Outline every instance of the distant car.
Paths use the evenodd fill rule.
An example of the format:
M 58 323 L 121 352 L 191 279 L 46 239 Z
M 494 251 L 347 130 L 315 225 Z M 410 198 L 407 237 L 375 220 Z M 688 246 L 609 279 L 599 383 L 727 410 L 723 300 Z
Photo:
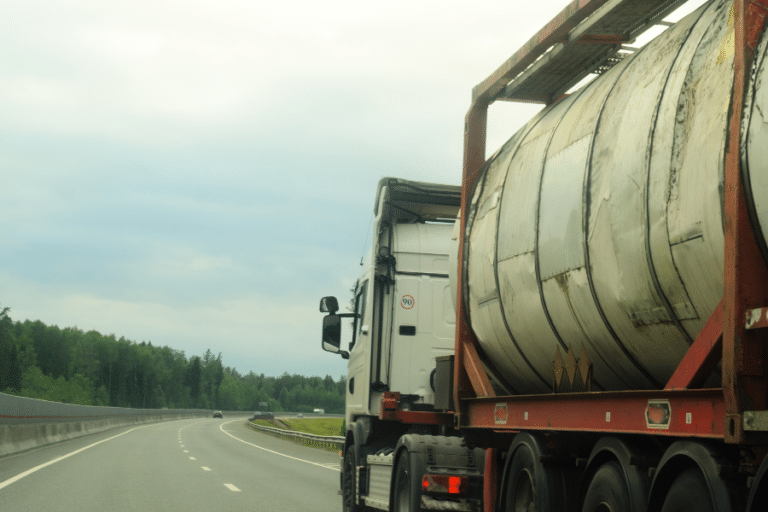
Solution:
M 217 411 L 213 414 L 213 418 L 222 418 L 223 420 L 223 415 L 222 411 Z
M 302 413 L 299 413 L 298 416 L 298 418 L 302 418 L 304 417 Z

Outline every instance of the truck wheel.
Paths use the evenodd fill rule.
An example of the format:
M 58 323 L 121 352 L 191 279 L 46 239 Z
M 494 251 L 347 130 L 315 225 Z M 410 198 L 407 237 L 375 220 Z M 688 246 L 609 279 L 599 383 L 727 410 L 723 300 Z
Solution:
M 599 468 L 592 478 L 587 491 L 582 510 L 582 512 L 610 512 L 627 511 L 631 510 L 630 504 L 631 500 L 623 474 L 619 463 L 614 460 L 606 463 L 599 467 Z
M 342 484 L 342 508 L 343 512 L 359 512 L 363 508 L 356 505 L 356 493 L 357 489 L 356 474 L 356 453 L 353 445 L 347 447 L 343 461 Z
M 506 486 L 503 490 L 503 500 L 501 510 L 508 512 L 561 512 L 565 510 L 571 510 L 565 500 L 564 477 L 558 468 L 545 466 L 541 462 L 543 453 L 539 443 L 535 437 L 526 433 L 521 433 L 516 436 L 509 453 L 512 458 L 507 470 Z
M 420 482 L 422 475 L 418 470 L 416 458 L 417 454 L 410 454 L 407 450 L 403 450 L 398 454 L 393 499 L 393 510 L 396 512 L 418 512 L 421 508 L 421 491 Z
M 694 468 L 683 471 L 678 475 L 672 484 L 667 493 L 661 512 L 715 512 L 708 486 L 699 470 Z

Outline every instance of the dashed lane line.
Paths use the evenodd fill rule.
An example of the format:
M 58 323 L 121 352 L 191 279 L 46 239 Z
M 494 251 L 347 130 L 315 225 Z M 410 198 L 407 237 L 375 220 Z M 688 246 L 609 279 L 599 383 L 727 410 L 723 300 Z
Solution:
M 230 490 L 234 492 L 240 492 L 240 489 L 233 485 L 234 484 L 225 483 L 224 486 L 228 488 Z

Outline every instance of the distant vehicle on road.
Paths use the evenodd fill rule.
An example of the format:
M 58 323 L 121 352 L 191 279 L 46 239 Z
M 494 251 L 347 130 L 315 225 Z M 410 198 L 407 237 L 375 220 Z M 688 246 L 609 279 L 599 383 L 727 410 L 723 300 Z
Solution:
M 213 413 L 213 418 L 222 418 L 223 420 L 223 415 L 222 411 L 217 411 Z
M 299 413 L 297 417 L 299 418 L 303 418 L 304 417 L 302 413 Z
M 313 410 L 313 413 L 320 414 L 324 414 L 324 409 L 320 408 L 317 408 Z

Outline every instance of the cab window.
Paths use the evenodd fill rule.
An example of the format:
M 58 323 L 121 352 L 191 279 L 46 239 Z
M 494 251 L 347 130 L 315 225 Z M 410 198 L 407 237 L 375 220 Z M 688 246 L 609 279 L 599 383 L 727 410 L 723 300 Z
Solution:
M 361 334 L 362 327 L 365 325 L 365 314 L 368 280 L 364 280 L 362 284 L 356 291 L 355 300 L 355 309 L 354 332 L 352 341 L 350 345 L 350 351 L 357 339 L 357 336 Z

